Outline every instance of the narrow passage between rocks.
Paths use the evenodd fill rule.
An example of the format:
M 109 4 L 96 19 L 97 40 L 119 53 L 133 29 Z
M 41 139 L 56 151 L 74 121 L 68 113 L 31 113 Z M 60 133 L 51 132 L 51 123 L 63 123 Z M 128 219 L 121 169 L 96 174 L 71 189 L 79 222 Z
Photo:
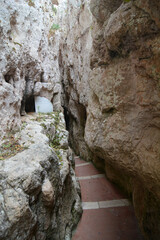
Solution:
M 141 240 L 143 239 L 139 230 L 137 222 L 135 217 L 133 208 L 131 204 L 120 191 L 116 188 L 114 184 L 110 183 L 106 178 L 104 174 L 102 174 L 95 168 L 91 162 L 86 162 L 82 160 L 78 157 L 75 157 L 75 169 L 76 175 L 80 183 L 81 189 L 82 199 L 83 213 L 82 217 L 74 234 L 72 240 Z

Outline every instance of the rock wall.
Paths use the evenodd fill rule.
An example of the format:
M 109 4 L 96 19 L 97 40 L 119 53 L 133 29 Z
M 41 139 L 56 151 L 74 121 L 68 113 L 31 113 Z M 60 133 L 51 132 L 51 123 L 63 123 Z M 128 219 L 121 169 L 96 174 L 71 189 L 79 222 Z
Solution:
M 74 161 L 72 152 L 68 146 L 68 133 L 65 129 L 65 124 L 62 113 L 58 113 L 47 115 L 28 115 L 25 119 L 19 115 L 25 115 L 25 111 L 30 112 L 34 112 L 34 97 L 37 96 L 45 97 L 52 102 L 54 110 L 61 110 L 61 89 L 59 65 L 58 57 L 59 53 L 59 43 L 63 26 L 59 22 L 65 12 L 65 1 L 61 1 L 58 7 L 58 1 L 54 0 L 46 1 L 45 0 L 9 1 L 2 0 L 0 12 L 0 50 L 1 48 L 0 65 L 0 143 L 0 239 L 5 240 L 43 240 L 47 239 L 62 240 L 70 240 L 73 231 L 77 224 L 81 214 L 82 210 L 80 202 L 80 189 L 75 177 L 74 170 Z
M 146 239 L 153 240 L 158 240 L 160 233 L 160 212 L 159 208 L 160 200 L 160 173 L 160 157 L 159 153 L 160 145 L 160 67 L 160 16 L 159 18 L 160 4 L 157 0 L 153 1 L 134 0 L 127 3 L 120 0 L 91 0 L 90 7 L 88 11 L 89 1 L 85 2 L 81 1 L 82 6 L 74 10 L 75 18 L 71 5 L 68 11 L 72 21 L 68 17 L 68 33 L 60 51 L 60 64 L 65 67 L 61 71 L 64 87 L 65 101 L 64 105 L 70 132 L 71 142 L 76 152 L 87 158 L 92 157 L 95 164 L 106 172 L 107 177 L 123 188 L 132 198 L 138 220 Z M 82 31 L 81 19 L 83 19 L 87 25 L 86 31 Z M 88 155 L 88 146 L 90 151 Z M 70 26 L 72 22 L 74 26 Z M 92 17 L 90 14 L 91 9 Z
M 133 0 L 129 1 L 115 0 L 73 0 L 51 1 L 26 0 L 7 1 L 2 0 L 0 12 L 0 46 L 1 50 L 0 63 L 0 132 L 2 137 L 7 130 L 20 128 L 20 112 L 24 103 L 29 100 L 29 105 L 33 106 L 34 96 L 47 97 L 53 104 L 55 110 L 60 109 L 60 94 L 63 90 L 62 100 L 67 128 L 70 132 L 69 140 L 76 153 L 87 159 L 92 159 L 97 166 L 105 171 L 108 178 L 120 185 L 132 198 L 138 220 L 146 239 L 153 240 L 159 239 L 160 231 L 160 197 L 159 192 L 160 150 L 160 67 L 160 50 L 160 3 L 155 0 Z M 0 187 L 1 191 L 2 221 L 0 233 L 6 240 L 14 229 L 20 229 L 23 223 L 21 213 L 23 211 L 27 224 L 26 235 L 18 230 L 14 232 L 13 239 L 17 237 L 29 239 L 37 234 L 37 239 L 51 239 L 52 230 L 54 229 L 55 239 L 63 239 L 66 234 L 63 227 L 59 232 L 58 227 L 63 220 L 57 216 L 57 212 L 65 214 L 66 208 L 60 207 L 63 199 L 67 199 L 67 193 L 63 193 L 63 189 L 76 189 L 67 184 L 74 185 L 70 177 L 64 178 L 58 172 L 58 160 L 44 141 L 42 146 L 40 142 L 36 149 L 29 149 L 32 156 L 38 148 L 41 156 L 36 157 L 36 163 L 27 157 L 19 155 L 1 163 L 1 178 L 3 183 Z M 48 209 L 54 202 L 53 194 L 54 190 L 58 195 L 52 218 Z M 34 178 L 29 175 L 26 163 L 32 163 Z M 46 202 L 42 208 L 42 202 L 46 195 L 50 198 L 50 203 Z M 11 170 L 16 172 L 20 168 L 20 176 L 15 177 Z M 52 139 L 55 129 L 52 129 L 48 137 Z M 16 160 L 20 158 L 23 163 L 21 168 Z M 6 216 L 6 208 L 11 212 L 11 216 Z M 14 196 L 17 207 L 12 206 Z M 45 226 L 40 219 L 45 218 Z M 62 140 L 56 137 L 56 142 Z M 73 227 L 69 223 L 69 230 Z M 32 188 L 32 177 L 34 183 Z
M 88 103 L 88 95 L 89 91 L 88 80 L 90 60 L 89 54 L 91 50 L 92 44 L 91 29 L 92 31 L 92 16 L 89 7 L 89 1 L 73 0 L 75 1 L 68 0 L 66 6 L 65 14 L 62 19 L 62 21 L 64 24 L 64 30 L 62 34 L 63 38 L 61 38 L 60 44 L 59 61 L 61 74 L 61 78 L 63 89 L 63 100 L 62 104 L 64 108 L 65 117 L 66 117 L 67 128 L 70 132 L 70 143 L 76 154 L 80 155 L 85 158 L 90 158 L 90 152 L 85 142 L 84 137 L 84 131 L 87 114 L 86 113 L 86 107 Z
M 23 128 L 12 137 L 18 139 L 19 144 L 23 145 L 26 149 L 12 157 L 0 161 L 0 240 L 36 240 L 47 240 L 51 239 L 58 240 L 70 240 L 73 230 L 78 222 L 82 211 L 80 201 L 80 189 L 75 177 L 73 168 L 74 164 L 72 152 L 68 147 L 68 133 L 65 129 L 64 119 L 62 113 L 56 114 L 46 115 L 30 115 L 23 119 Z M 59 131 L 59 139 L 56 138 Z M 6 138 L 2 145 L 5 145 Z
M 6 131 L 20 126 L 20 112 L 25 91 L 29 92 L 28 98 L 31 102 L 28 104 L 33 105 L 33 95 L 46 96 L 54 105 L 54 110 L 60 109 L 60 101 L 59 97 L 61 93 L 61 88 L 59 76 L 58 58 L 59 42 L 59 26 L 56 25 L 57 21 L 56 10 L 57 1 L 33 0 L 35 1 L 29 0 L 25 1 L 21 0 L 14 1 L 10 0 L 9 1 L 1 0 L 0 19 L 0 47 L 1 51 L 0 62 L 0 109 L 1 107 L 0 116 L 0 131 L 2 135 Z

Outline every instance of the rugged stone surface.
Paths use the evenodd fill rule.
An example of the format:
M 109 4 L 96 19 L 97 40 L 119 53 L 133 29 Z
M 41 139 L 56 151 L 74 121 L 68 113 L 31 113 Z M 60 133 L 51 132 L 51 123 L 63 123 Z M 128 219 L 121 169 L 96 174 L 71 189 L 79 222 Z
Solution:
M 10 1 L 1 0 L 0 19 L 0 47 L 1 51 L 0 62 L 0 109 L 1 107 L 0 116 L 0 123 L 1 121 L 0 130 L 1 134 L 10 129 L 20 126 L 20 113 L 21 105 L 25 104 L 29 107 L 28 111 L 34 111 L 34 95 L 46 96 L 48 99 L 52 101 L 55 110 L 59 110 L 61 105 L 60 104 L 59 97 L 56 96 L 61 94 L 61 90 L 54 92 L 54 87 L 59 81 L 58 53 L 59 47 L 59 31 L 54 29 L 54 24 L 56 24 L 57 16 L 53 10 L 57 7 L 52 4 L 56 4 L 55 1 L 48 1 L 30 0 L 24 1 L 20 0 L 16 1 L 8 0 Z M 42 89 L 41 94 L 37 91 Z M 25 100 L 24 97 L 25 93 L 27 93 Z M 57 99 L 53 99 L 55 95 Z M 34 87 L 35 89 L 35 95 L 34 92 Z
M 92 156 L 95 164 L 106 172 L 107 177 L 121 186 L 132 196 L 134 206 L 142 231 L 148 240 L 159 240 L 160 230 L 160 213 L 159 209 L 160 201 L 160 151 L 160 87 L 160 15 L 160 2 L 155 0 L 132 0 L 127 3 L 120 0 L 78 0 L 48 1 L 28 0 L 6 1 L 2 0 L 0 12 L 0 46 L 1 50 L 0 63 L 0 119 L 1 123 L 0 130 L 2 137 L 6 131 L 20 126 L 20 110 L 23 102 L 28 101 L 27 107 L 33 106 L 34 96 L 40 96 L 48 98 L 53 104 L 55 109 L 60 109 L 60 94 L 63 90 L 62 106 L 63 105 L 67 128 L 70 132 L 69 140 L 76 153 L 89 160 Z M 21 139 L 25 146 L 31 143 L 30 131 L 34 132 L 35 144 L 32 143 L 28 149 L 14 157 L 0 162 L 1 178 L 0 186 L 1 213 L 0 236 L 7 240 L 13 229 L 19 229 L 12 234 L 12 239 L 23 237 L 30 240 L 33 235 L 38 239 L 62 239 L 70 234 L 71 224 L 65 228 L 58 229 L 63 221 L 60 216 L 68 214 L 74 201 L 76 210 L 78 205 L 73 199 L 68 209 L 61 203 L 66 201 L 77 186 L 71 166 L 75 164 L 66 151 L 68 146 L 66 131 L 56 129 L 58 123 L 56 118 L 54 126 L 51 118 L 43 124 L 45 134 L 40 133 L 43 128 L 38 123 L 34 126 L 26 127 Z M 63 164 L 58 165 L 58 159 L 48 145 L 48 140 L 55 149 L 60 160 Z M 26 221 L 26 232 L 22 226 L 24 217 Z M 53 207 L 52 217 L 48 209 Z M 73 218 L 76 211 L 72 210 Z M 64 148 L 57 148 L 55 144 Z M 24 98 L 25 92 L 28 99 Z M 28 153 L 33 156 L 28 158 Z M 67 160 L 68 156 L 71 161 Z M 27 151 L 27 155 L 23 154 Z
M 159 55 L 160 31 L 155 9 L 159 4 L 149 4 L 150 8 L 144 7 L 143 1 L 136 1 L 133 3 L 123 4 L 106 19 L 93 45 L 96 53 L 91 60 L 92 71 L 90 75 L 89 83 L 91 88 L 88 108 L 87 111 L 87 121 L 85 131 L 85 138 L 90 148 L 95 155 L 95 163 L 102 166 L 105 170 L 108 177 L 123 187 L 133 196 L 133 202 L 135 209 L 141 228 L 147 239 L 158 239 L 160 228 L 159 207 L 160 198 L 159 193 L 160 187 L 159 183 L 160 161 L 159 151 L 160 147 L 160 133 L 159 129 L 160 117 L 159 64 Z M 104 49 L 99 51 L 100 46 Z M 101 52 L 106 54 L 101 55 Z
M 67 128 L 70 132 L 70 143 L 74 150 L 77 154 L 89 159 L 90 157 L 90 153 L 84 139 L 84 130 L 86 119 L 86 108 L 88 101 L 88 95 L 89 91 L 88 84 L 88 76 L 90 68 L 89 67 L 90 59 L 89 54 L 91 50 L 92 44 L 91 29 L 92 31 L 92 16 L 89 7 L 89 1 L 70 0 L 66 6 L 65 14 L 61 20 L 65 23 L 62 35 L 64 37 L 61 39 L 60 48 L 59 59 L 61 74 L 61 78 L 63 89 L 63 104 L 65 116 L 66 118 Z
M 70 130 L 71 141 L 77 152 L 80 152 L 82 156 L 88 157 L 86 151 L 88 147 L 81 147 L 83 141 L 87 144 L 94 157 L 94 163 L 100 168 L 105 170 L 107 177 L 121 186 L 126 192 L 132 196 L 134 207 L 142 230 L 147 239 L 152 240 L 158 240 L 160 233 L 160 214 L 159 210 L 160 198 L 159 191 L 160 193 L 160 157 L 159 153 L 160 145 L 160 90 L 159 86 L 160 82 L 160 57 L 160 32 L 159 17 L 160 5 L 158 1 L 148 1 L 139 0 L 126 3 L 120 1 L 100 0 L 102 1 L 91 0 L 90 4 L 93 15 L 93 19 L 86 21 L 90 26 L 92 34 L 89 39 L 94 42 L 86 52 L 85 46 L 88 40 L 87 35 L 79 35 L 78 41 L 76 41 L 77 32 L 80 27 L 80 19 L 87 4 L 85 3 L 77 15 L 76 29 L 72 27 L 63 45 L 63 49 L 60 58 L 64 67 L 63 74 L 66 113 L 69 124 Z M 80 59 L 82 53 L 86 60 L 84 68 L 80 68 L 81 64 L 76 58 Z M 80 121 L 83 117 L 84 121 L 82 125 Z M 80 109 L 80 104 L 83 105 L 81 113 Z M 82 50 L 77 52 L 80 45 Z M 85 142 L 82 136 L 85 134 Z M 71 53 L 74 48 L 74 55 Z M 85 108 L 87 113 L 84 116 Z M 85 40 L 82 36 L 86 36 Z
M 54 145 L 55 151 L 49 145 L 53 146 L 54 138 L 51 142 L 49 139 L 44 133 L 49 124 L 56 126 L 56 131 L 62 129 L 65 133 L 64 126 L 63 114 L 60 114 L 60 119 L 56 112 L 56 115 L 52 114 L 48 115 L 31 115 L 24 118 L 22 131 L 16 133 L 16 137 L 19 138 L 19 142 L 29 148 L 13 157 L 0 161 L 0 239 L 7 240 L 23 239 L 27 240 L 32 239 L 42 240 L 44 239 L 67 240 L 71 239 L 71 232 L 78 222 L 81 212 L 81 208 L 79 192 L 80 192 L 78 183 L 76 181 L 75 176 L 70 159 L 72 158 L 72 154 L 68 155 L 69 151 L 67 146 L 64 150 L 62 145 Z M 61 152 L 57 156 L 55 152 L 57 149 Z M 61 140 L 64 139 L 62 135 Z

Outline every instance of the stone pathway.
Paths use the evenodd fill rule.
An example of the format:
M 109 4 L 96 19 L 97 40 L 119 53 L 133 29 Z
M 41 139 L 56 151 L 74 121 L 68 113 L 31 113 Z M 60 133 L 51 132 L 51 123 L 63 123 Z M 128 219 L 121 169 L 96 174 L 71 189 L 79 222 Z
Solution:
M 90 163 L 84 161 L 77 157 L 75 159 L 76 165 L 75 169 L 77 178 L 78 178 L 80 183 L 81 189 L 82 198 L 83 214 L 72 240 L 141 240 L 143 239 L 138 228 L 137 222 L 135 218 L 133 208 L 128 200 L 124 196 L 115 186 L 106 179 L 104 174 L 102 174 Z

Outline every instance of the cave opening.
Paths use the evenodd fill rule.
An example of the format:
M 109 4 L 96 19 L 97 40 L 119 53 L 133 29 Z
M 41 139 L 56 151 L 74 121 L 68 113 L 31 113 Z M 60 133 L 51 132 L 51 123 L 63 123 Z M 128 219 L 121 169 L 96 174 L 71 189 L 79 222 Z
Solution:
M 32 94 L 30 97 L 26 99 L 25 106 L 25 112 L 27 113 L 31 112 L 35 112 L 35 102 L 34 97 Z
M 5 75 L 4 78 L 6 82 L 11 84 L 11 82 L 12 76 L 10 75 Z
M 33 80 L 29 76 L 25 76 L 25 87 L 23 95 L 23 98 L 21 104 L 21 111 L 20 109 L 21 116 L 26 115 L 26 113 L 33 112 L 35 112 L 36 108 L 35 110 L 35 105 L 34 90 L 33 91 L 34 87 L 34 84 Z

